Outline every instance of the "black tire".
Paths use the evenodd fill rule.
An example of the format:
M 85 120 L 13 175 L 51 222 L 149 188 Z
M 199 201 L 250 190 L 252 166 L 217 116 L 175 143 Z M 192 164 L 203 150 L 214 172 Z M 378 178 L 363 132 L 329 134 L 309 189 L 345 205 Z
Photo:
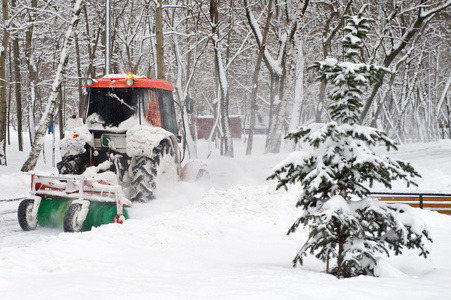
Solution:
M 26 199 L 22 201 L 21 201 L 18 208 L 18 221 L 20 226 L 24 231 L 28 231 L 35 230 L 37 226 L 38 222 L 38 215 L 34 218 L 32 214 L 32 212 L 34 204 L 34 200 L 30 199 Z
M 148 157 L 144 156 L 140 157 L 134 157 L 131 165 L 130 184 L 131 187 L 130 200 L 134 202 L 148 202 L 156 197 L 156 191 L 160 188 L 162 188 L 162 182 L 167 181 L 173 181 L 172 178 L 178 178 L 178 164 L 175 153 L 168 141 L 165 140 L 160 143 L 160 145 L 154 148 L 152 157 Z
M 83 222 L 77 222 L 77 218 L 79 214 L 81 211 L 82 205 L 78 203 L 74 203 L 70 205 L 66 211 L 64 218 L 64 232 L 80 232 L 83 226 Z

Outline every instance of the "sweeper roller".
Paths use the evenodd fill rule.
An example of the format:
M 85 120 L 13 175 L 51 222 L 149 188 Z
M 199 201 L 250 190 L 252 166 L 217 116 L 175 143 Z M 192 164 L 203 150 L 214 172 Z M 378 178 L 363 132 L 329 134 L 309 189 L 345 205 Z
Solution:
M 20 225 L 23 230 L 27 231 L 36 229 L 37 225 L 44 227 L 63 227 L 65 232 L 73 232 L 86 231 L 103 224 L 116 223 L 121 223 L 128 218 L 128 214 L 125 208 L 131 206 L 131 202 L 122 196 L 121 186 L 109 183 L 101 179 L 87 178 L 84 176 L 47 176 L 32 174 L 31 196 L 21 202 L 18 209 L 18 220 Z

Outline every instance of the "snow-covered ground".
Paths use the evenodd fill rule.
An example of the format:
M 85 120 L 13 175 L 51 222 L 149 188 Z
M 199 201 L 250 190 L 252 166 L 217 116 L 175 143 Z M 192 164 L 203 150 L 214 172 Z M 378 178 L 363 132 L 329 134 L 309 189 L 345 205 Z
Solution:
M 387 258 L 381 265 L 383 272 L 379 278 L 361 276 L 355 278 L 339 280 L 332 276 L 324 273 L 325 266 L 311 257 L 306 258 L 304 266 L 292 268 L 291 260 L 305 241 L 307 233 L 301 230 L 295 234 L 286 237 L 287 230 L 300 213 L 294 206 L 300 189 L 294 186 L 288 191 L 274 191 L 275 183 L 265 180 L 273 168 L 285 155 L 263 155 L 264 137 L 257 136 L 254 156 L 244 156 L 245 146 L 242 140 L 234 140 L 235 158 L 220 158 L 215 149 L 208 161 L 211 177 L 200 183 L 181 182 L 159 199 L 147 204 L 135 204 L 129 211 L 131 218 L 122 225 L 109 224 L 84 233 L 63 233 L 61 229 L 38 228 L 32 232 L 22 232 L 15 217 L 18 201 L 2 201 L 27 196 L 29 189 L 29 175 L 20 174 L 19 170 L 28 153 L 19 153 L 15 144 L 8 148 L 8 166 L 0 169 L 0 299 L 379 299 L 451 299 L 451 217 L 428 211 L 421 211 L 420 215 L 429 226 L 434 240 L 428 247 L 430 254 L 428 260 L 419 257 L 417 252 L 406 251 L 403 256 Z M 393 156 L 411 161 L 423 177 L 419 180 L 420 190 L 451 192 L 451 140 L 432 143 L 403 145 Z M 38 172 L 53 172 L 49 136 L 46 149 L 47 165 L 41 159 L 37 167 Z M 199 145 L 200 158 L 206 157 L 207 145 L 201 141 Z M 397 190 L 405 189 L 403 183 L 395 186 Z

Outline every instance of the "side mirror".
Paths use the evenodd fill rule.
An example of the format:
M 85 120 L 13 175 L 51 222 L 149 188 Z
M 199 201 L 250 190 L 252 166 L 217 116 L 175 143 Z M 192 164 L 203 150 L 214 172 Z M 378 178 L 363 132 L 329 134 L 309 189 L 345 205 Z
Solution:
M 185 105 L 186 111 L 188 114 L 192 114 L 194 111 L 194 100 L 191 98 L 189 97 L 185 99 Z

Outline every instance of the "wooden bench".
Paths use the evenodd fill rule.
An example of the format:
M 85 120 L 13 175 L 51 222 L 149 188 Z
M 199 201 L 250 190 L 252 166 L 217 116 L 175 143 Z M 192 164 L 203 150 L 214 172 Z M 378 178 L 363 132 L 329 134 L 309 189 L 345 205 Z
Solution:
M 417 207 L 430 210 L 437 211 L 444 214 L 451 215 L 451 195 L 435 194 L 400 194 L 376 193 L 372 195 L 382 201 L 389 203 L 400 203 L 407 204 L 413 207 Z

